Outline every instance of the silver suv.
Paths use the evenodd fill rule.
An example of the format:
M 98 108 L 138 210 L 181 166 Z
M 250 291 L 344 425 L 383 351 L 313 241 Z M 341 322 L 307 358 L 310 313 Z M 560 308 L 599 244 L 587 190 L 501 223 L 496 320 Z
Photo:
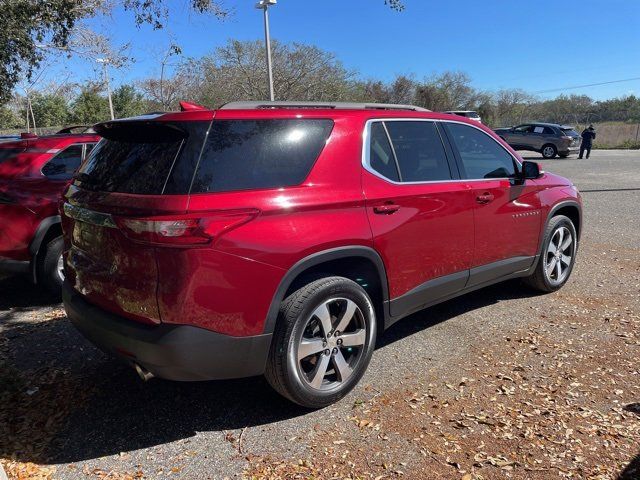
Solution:
M 579 151 L 581 141 L 581 137 L 571 126 L 546 123 L 530 123 L 508 128 L 501 128 L 493 130 L 515 150 L 527 150 L 541 153 L 544 158 L 553 158 L 557 155 L 564 158 Z

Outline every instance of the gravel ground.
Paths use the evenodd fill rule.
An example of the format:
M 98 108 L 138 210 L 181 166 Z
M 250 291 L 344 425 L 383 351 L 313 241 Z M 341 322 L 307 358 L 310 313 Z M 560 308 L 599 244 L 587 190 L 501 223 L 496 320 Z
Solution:
M 584 193 L 585 225 L 578 261 L 569 285 L 552 295 L 537 296 L 522 288 L 518 281 L 490 287 L 413 315 L 387 331 L 361 384 L 339 404 L 313 413 L 291 405 L 271 391 L 263 379 L 183 384 L 156 380 L 143 384 L 132 370 L 98 352 L 73 329 L 60 308 L 19 277 L 0 278 L 0 460 L 11 478 L 73 479 L 184 478 L 459 478 L 464 480 L 498 478 L 640 478 L 640 212 L 640 151 L 594 151 L 590 160 L 559 159 L 542 162 L 545 169 L 570 177 Z

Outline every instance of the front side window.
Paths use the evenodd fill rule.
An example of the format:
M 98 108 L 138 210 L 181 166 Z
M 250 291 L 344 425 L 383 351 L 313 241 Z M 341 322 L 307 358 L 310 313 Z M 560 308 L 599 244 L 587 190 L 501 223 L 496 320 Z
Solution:
M 54 180 L 70 180 L 75 172 L 78 168 L 83 158 L 83 145 L 79 144 L 75 144 L 68 147 L 57 154 L 42 168 L 42 174 L 48 178 Z
M 324 147 L 333 127 L 333 121 L 328 119 L 270 119 L 268 120 L 225 120 L 213 121 L 194 179 L 191 193 L 217 192 L 276 188 L 301 184 L 307 176 Z
M 402 182 L 415 182 L 448 180 L 452 178 L 443 144 L 434 122 L 420 121 L 391 121 L 385 123 L 396 155 Z
M 533 126 L 531 125 L 522 125 L 514 128 L 514 132 L 519 133 L 531 133 L 533 129 Z
M 515 176 L 515 166 L 513 158 L 498 142 L 480 130 L 463 124 L 450 123 L 446 126 L 459 153 L 466 178 L 471 179 L 508 178 Z

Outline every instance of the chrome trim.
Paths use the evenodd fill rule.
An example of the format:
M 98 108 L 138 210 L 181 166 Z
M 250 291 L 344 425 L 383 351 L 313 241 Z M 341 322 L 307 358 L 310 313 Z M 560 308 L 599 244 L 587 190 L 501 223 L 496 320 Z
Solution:
M 63 208 L 64 214 L 68 217 L 78 221 L 102 227 L 111 228 L 118 228 L 111 214 L 97 212 L 80 207 L 72 205 L 68 203 L 64 203 Z
M 407 185 L 434 184 L 460 182 L 471 182 L 501 180 L 506 180 L 513 181 L 511 177 L 484 178 L 476 179 L 463 179 L 465 178 L 446 180 L 420 181 L 404 182 L 397 182 L 389 179 L 378 172 L 370 166 L 370 153 L 369 144 L 371 124 L 375 122 L 406 121 L 453 123 L 465 125 L 477 129 L 490 138 L 495 142 L 514 159 L 517 165 L 521 168 L 522 166 L 521 162 L 499 142 L 497 141 L 481 128 L 477 126 L 464 122 L 453 120 L 435 119 L 423 118 L 400 117 L 396 118 L 375 118 L 367 120 L 363 131 L 362 164 L 363 168 L 370 173 L 394 185 Z

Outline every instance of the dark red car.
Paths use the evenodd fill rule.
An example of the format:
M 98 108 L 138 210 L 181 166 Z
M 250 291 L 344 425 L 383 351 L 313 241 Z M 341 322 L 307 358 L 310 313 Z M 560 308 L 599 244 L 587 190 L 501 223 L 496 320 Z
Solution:
M 100 138 L 94 133 L 61 133 L 56 135 L 40 136 L 24 133 L 20 139 L 0 142 L 0 270 L 28 273 L 34 282 L 41 283 L 55 294 L 60 295 L 63 277 L 62 262 L 62 241 L 58 204 L 65 187 L 84 158 Z
M 377 336 L 399 319 L 428 306 L 497 282 L 518 277 L 541 291 L 554 291 L 567 282 L 575 261 L 581 225 L 581 198 L 570 180 L 539 170 L 537 163 L 523 161 L 504 141 L 478 122 L 409 106 L 380 105 L 268 103 L 231 103 L 215 111 L 202 109 L 103 123 L 95 128 L 103 138 L 66 191 L 63 216 L 66 274 L 63 296 L 69 318 L 95 345 L 130 362 L 144 379 L 156 376 L 174 380 L 207 380 L 264 374 L 275 389 L 293 401 L 309 407 L 322 407 L 344 396 L 361 378 L 371 357 Z

